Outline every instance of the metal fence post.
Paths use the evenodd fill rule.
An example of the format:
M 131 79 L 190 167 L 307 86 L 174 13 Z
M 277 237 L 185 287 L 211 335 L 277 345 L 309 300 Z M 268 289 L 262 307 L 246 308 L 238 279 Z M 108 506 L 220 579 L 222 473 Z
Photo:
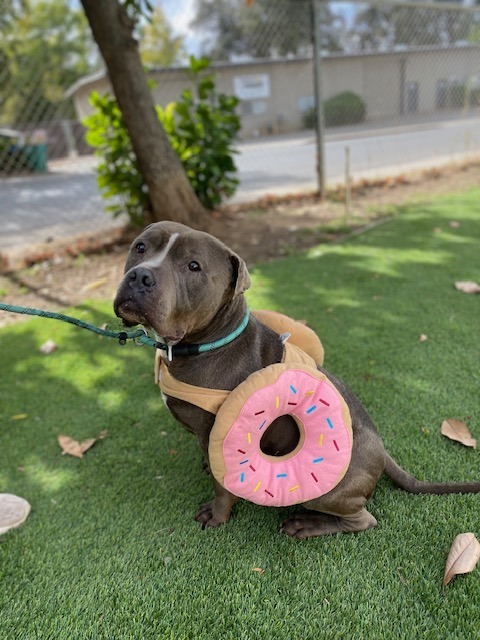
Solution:
M 324 123 L 322 101 L 322 68 L 321 53 L 322 49 L 321 26 L 321 10 L 322 0 L 312 0 L 312 6 L 313 37 L 314 59 L 314 76 L 315 98 L 316 128 L 317 167 L 317 175 L 318 189 L 321 199 L 325 194 L 325 166 L 324 143 Z

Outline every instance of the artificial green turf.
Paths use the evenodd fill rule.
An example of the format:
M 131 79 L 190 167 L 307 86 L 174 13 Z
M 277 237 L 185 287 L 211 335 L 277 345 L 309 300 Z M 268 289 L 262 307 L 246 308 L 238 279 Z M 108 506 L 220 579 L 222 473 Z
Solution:
M 384 478 L 368 506 L 379 521 L 379 527 L 364 533 L 296 541 L 278 533 L 279 522 L 295 509 L 268 509 L 244 502 L 236 505 L 231 522 L 215 530 L 202 530 L 192 517 L 196 507 L 211 496 L 210 479 L 202 473 L 200 452 L 194 438 L 182 430 L 164 408 L 152 377 L 152 350 L 118 344 L 52 321 L 37 319 L 0 331 L 0 401 L 1 405 L 0 491 L 21 495 L 32 503 L 32 514 L 20 528 L 0 537 L 0 638 L 5 639 L 239 639 L 356 639 L 479 638 L 480 569 L 455 579 L 442 593 L 441 582 L 448 548 L 456 534 L 472 530 L 480 538 L 480 496 L 412 496 L 397 489 Z M 338 246 L 323 246 L 301 255 L 252 269 L 251 307 L 275 309 L 305 320 L 321 335 L 326 349 L 326 366 L 349 383 L 370 410 L 391 454 L 406 468 L 422 479 L 479 479 L 479 453 L 444 439 L 438 431 L 443 418 L 455 417 L 466 420 L 475 436 L 480 436 L 479 375 L 479 297 L 455 291 L 454 280 L 480 279 L 480 190 L 406 207 L 396 219 Z M 58 433 L 81 439 L 98 435 L 103 428 L 110 433 L 80 460 L 60 455 Z M 110 303 L 94 304 L 74 310 L 76 315 L 100 324 L 111 317 Z M 38 348 L 49 337 L 56 341 L 60 349 L 50 356 L 39 355 Z M 422 332 L 428 336 L 426 343 L 417 341 Z

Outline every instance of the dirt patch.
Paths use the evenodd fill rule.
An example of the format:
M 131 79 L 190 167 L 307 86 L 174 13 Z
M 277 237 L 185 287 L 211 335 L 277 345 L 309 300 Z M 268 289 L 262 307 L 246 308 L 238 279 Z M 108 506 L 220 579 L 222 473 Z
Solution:
M 342 189 L 329 193 L 328 198 L 321 202 L 315 194 L 287 197 L 280 200 L 266 199 L 254 204 L 232 207 L 214 216 L 212 232 L 245 259 L 250 266 L 256 262 L 275 259 L 320 243 L 338 241 L 353 231 L 358 230 L 385 216 L 392 215 L 396 207 L 411 202 L 429 202 L 435 195 L 462 191 L 479 185 L 479 163 L 431 171 L 417 176 L 393 178 L 376 183 L 358 182 L 353 189 L 349 212 L 345 206 L 345 195 Z M 97 238 L 84 238 L 72 240 L 69 244 L 32 249 L 29 258 L 34 264 L 27 268 L 11 270 L 0 276 L 0 301 L 9 304 L 53 310 L 59 310 L 93 298 L 112 299 L 123 273 L 123 268 L 132 232 L 127 231 L 121 236 L 116 230 L 110 238 L 108 248 L 96 246 Z M 20 321 L 24 316 L 0 311 L 0 326 Z

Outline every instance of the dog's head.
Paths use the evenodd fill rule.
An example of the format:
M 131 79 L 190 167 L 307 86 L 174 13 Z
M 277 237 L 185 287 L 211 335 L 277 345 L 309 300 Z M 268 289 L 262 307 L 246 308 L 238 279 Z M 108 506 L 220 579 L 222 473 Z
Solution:
M 197 231 L 180 224 L 169 222 L 159 222 L 148 226 L 132 243 L 126 263 L 124 277 L 119 287 L 114 303 L 115 312 L 129 326 L 143 324 L 152 328 L 157 334 L 173 345 L 185 336 L 194 334 L 206 328 L 220 309 L 243 293 L 251 285 L 245 262 L 220 241 L 207 233 Z

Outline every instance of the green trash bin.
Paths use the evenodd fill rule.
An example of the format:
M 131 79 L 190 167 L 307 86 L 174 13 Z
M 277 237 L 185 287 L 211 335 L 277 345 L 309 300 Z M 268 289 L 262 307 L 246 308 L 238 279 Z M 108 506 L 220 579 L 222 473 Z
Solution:
M 27 165 L 30 170 L 34 172 L 47 172 L 47 144 L 31 144 L 29 145 L 25 145 L 24 150 L 26 157 L 27 161 Z

